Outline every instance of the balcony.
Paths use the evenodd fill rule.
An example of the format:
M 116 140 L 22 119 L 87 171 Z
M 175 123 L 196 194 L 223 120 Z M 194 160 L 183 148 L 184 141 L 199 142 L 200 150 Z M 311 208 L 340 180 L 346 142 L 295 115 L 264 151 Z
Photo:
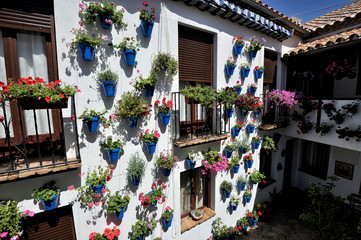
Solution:
M 52 173 L 69 169 L 77 168 L 81 166 L 79 149 L 78 132 L 76 121 L 71 121 L 69 117 L 64 121 L 61 109 L 22 110 L 18 102 L 5 103 L 0 109 L 0 123 L 0 182 L 9 181 L 22 178 Z M 76 115 L 74 98 L 72 98 L 69 105 L 76 120 Z M 70 148 L 75 150 L 72 156 L 67 156 L 67 152 Z M 69 147 L 64 142 L 66 137 Z
M 185 96 L 178 92 L 174 92 L 172 95 L 172 100 L 174 104 L 173 114 L 174 116 L 174 124 L 172 136 L 174 145 L 181 148 L 221 140 L 229 137 L 230 127 L 229 120 L 225 117 L 224 107 L 221 105 L 214 104 L 214 107 L 210 108 L 194 103 L 186 103 Z
M 287 127 L 289 125 L 290 119 L 290 108 L 289 108 L 285 106 L 271 106 L 270 101 L 264 98 L 263 97 L 264 103 L 264 112 L 262 118 L 262 123 L 259 127 L 260 130 L 268 131 L 270 130 Z

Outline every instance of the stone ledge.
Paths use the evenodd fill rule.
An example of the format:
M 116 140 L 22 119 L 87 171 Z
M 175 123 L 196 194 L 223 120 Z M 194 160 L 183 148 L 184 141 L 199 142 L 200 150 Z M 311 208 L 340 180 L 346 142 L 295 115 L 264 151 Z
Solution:
M 197 145 L 212 142 L 226 139 L 230 137 L 230 135 L 228 134 L 223 134 L 219 135 L 216 135 L 205 138 L 205 137 L 193 139 L 181 140 L 175 141 L 173 142 L 176 147 L 182 148 Z
M 262 130 L 267 131 L 273 130 L 279 128 L 277 125 L 278 124 L 266 124 L 258 126 L 258 129 Z
M 192 217 L 188 216 L 182 218 L 181 221 L 181 233 L 183 233 L 191 229 L 215 216 L 216 214 L 212 209 L 208 208 L 204 208 L 200 211 L 202 211 L 204 215 L 203 218 L 197 221 L 193 220 Z

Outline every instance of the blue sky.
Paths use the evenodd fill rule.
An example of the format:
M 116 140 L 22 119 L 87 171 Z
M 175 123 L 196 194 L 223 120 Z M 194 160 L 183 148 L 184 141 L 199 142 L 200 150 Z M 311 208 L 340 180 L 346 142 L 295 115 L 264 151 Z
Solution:
M 302 19 L 302 24 L 316 17 L 332 11 L 334 10 L 350 4 L 354 1 L 351 0 L 263 0 L 262 2 L 267 4 L 271 7 L 290 17 L 294 16 Z

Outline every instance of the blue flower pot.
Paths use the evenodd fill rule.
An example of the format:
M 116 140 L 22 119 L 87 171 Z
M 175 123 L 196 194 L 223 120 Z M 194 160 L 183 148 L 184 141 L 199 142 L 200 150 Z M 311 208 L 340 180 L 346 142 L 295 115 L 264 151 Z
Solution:
M 241 165 L 237 165 L 233 166 L 233 173 L 238 173 L 240 166 Z
M 233 151 L 231 150 L 232 151 L 227 151 L 225 148 L 223 151 L 223 155 L 228 158 L 231 158 Z
M 137 51 L 126 49 L 128 50 L 124 50 L 123 49 L 122 54 L 124 58 L 125 64 L 128 66 L 133 66 L 135 63 L 135 59 Z
M 162 124 L 165 125 L 169 125 L 171 114 L 172 113 L 167 114 L 159 113 L 159 116 Z
M 230 206 L 232 210 L 232 211 L 236 211 L 238 206 L 239 205 L 233 205 L 231 201 L 230 204 Z
M 249 197 L 243 196 L 244 197 L 244 201 L 247 203 L 249 203 L 251 200 L 252 196 Z
M 49 200 L 45 201 L 45 200 L 41 198 L 41 202 L 42 201 L 44 206 L 47 211 L 52 210 L 56 208 L 58 195 L 54 195 L 53 199 L 51 200 Z
M 248 133 L 254 133 L 255 129 L 255 126 L 251 126 L 247 125 L 246 128 Z
M 131 182 L 133 186 L 138 186 L 140 181 L 141 180 L 137 177 L 135 178 L 131 178 L 130 181 Z
M 248 218 L 251 228 L 252 227 L 256 226 L 256 225 L 258 221 L 259 220 L 253 220 L 250 218 Z
M 139 238 L 134 238 L 137 240 L 144 240 L 144 235 L 142 233 L 142 236 L 141 234 Z
M 254 185 L 258 184 L 255 182 L 256 181 L 251 180 L 251 183 Z
M 87 128 L 89 132 L 95 132 L 99 130 L 99 121 L 98 117 L 92 117 L 92 120 L 88 122 L 84 122 L 86 127 Z
M 239 149 L 239 153 L 242 154 L 246 153 L 247 151 L 247 149 L 243 147 L 240 147 Z
M 152 30 L 154 25 L 154 21 L 151 21 L 149 22 L 145 20 L 141 20 L 141 26 L 144 38 L 145 37 L 150 37 L 152 33 Z
M 257 70 L 256 69 L 255 74 L 256 79 L 258 79 L 262 78 L 264 70 Z
M 244 191 L 246 184 L 240 184 L 237 180 L 237 185 L 239 190 L 242 191 Z
M 155 153 L 156 145 L 156 143 L 148 143 L 146 142 L 145 144 L 147 152 L 150 154 L 151 154 Z
M 89 42 L 82 41 L 78 43 L 78 48 L 81 54 L 82 59 L 85 61 L 91 61 L 93 60 L 94 52 L 94 47 L 91 46 Z
M 248 112 L 249 111 L 245 111 L 241 110 L 241 116 L 247 116 Z
M 102 13 L 100 14 L 99 15 L 101 26 L 104 29 L 110 29 L 112 28 L 112 24 L 110 24 L 104 21 L 106 20 L 110 20 L 109 17 L 109 15 Z
M 131 117 L 127 117 L 127 122 L 129 127 L 132 128 L 136 128 L 138 120 L 138 118 L 132 119 Z
M 231 130 L 233 136 L 239 136 L 240 130 L 239 128 L 232 127 Z
M 146 84 L 144 90 L 146 97 L 153 97 L 154 95 L 154 89 L 156 88 L 148 84 Z
M 106 151 L 108 155 L 109 160 L 113 162 L 118 161 L 119 156 L 121 149 L 122 148 L 117 148 L 112 150 L 108 149 Z
M 229 198 L 231 194 L 232 191 L 228 192 L 227 192 L 224 190 L 222 190 L 223 194 L 225 198 Z
M 242 230 L 243 232 L 247 232 L 247 230 L 248 226 L 243 227 L 242 225 Z
M 257 54 L 257 51 L 255 50 L 251 50 L 253 51 L 249 51 L 249 55 L 251 59 L 255 58 Z
M 161 170 L 164 176 L 166 177 L 170 176 L 171 170 L 171 169 L 161 167 Z
M 259 116 L 262 112 L 263 111 L 259 108 L 254 112 L 256 116 Z
M 171 217 L 169 221 L 167 221 L 163 218 L 162 217 L 164 225 L 168 228 L 171 227 L 173 217 L 172 215 L 172 219 Z
M 226 65 L 225 67 L 226 71 L 226 75 L 229 76 L 233 75 L 235 68 L 235 66 L 233 65 Z
M 123 219 L 125 210 L 126 207 L 123 207 L 120 212 L 116 212 L 115 215 L 116 213 L 116 218 L 119 220 Z
M 101 194 L 102 196 L 102 190 L 104 186 L 103 184 L 100 185 L 92 186 L 92 188 L 95 194 Z
M 261 142 L 252 142 L 252 148 L 254 149 L 258 149 L 260 146 Z
M 186 161 L 187 167 L 190 169 L 194 169 L 195 167 L 195 162 L 194 162 L 189 159 L 188 158 L 187 156 Z
M 245 161 L 245 166 L 248 168 L 252 168 L 253 164 L 253 161 Z
M 248 77 L 250 72 L 250 68 L 241 68 L 241 77 L 243 78 L 247 78 Z
M 151 204 L 150 202 L 150 206 L 155 207 L 157 205 L 157 201 L 156 200 L 154 204 Z M 147 193 L 147 195 L 151 193 L 154 193 L 154 191 L 151 191 Z
M 234 110 L 233 108 L 231 109 L 226 108 L 226 109 L 225 113 L 227 118 L 231 118 L 233 114 Z
M 236 91 L 237 91 L 237 95 L 240 95 L 242 90 L 242 88 L 238 88 L 234 87 L 233 90 Z
M 116 91 L 117 86 L 117 82 L 109 81 L 103 81 L 102 83 L 102 87 L 104 91 L 105 95 L 105 96 L 110 97 L 114 96 Z
M 336 125 L 340 125 L 343 121 L 344 120 L 340 121 L 335 120 Z
M 236 55 L 240 55 L 243 49 L 244 45 L 240 44 L 235 45 L 233 46 L 234 54 Z
M 247 91 L 247 93 L 250 93 L 254 96 L 257 90 L 257 88 L 248 88 Z

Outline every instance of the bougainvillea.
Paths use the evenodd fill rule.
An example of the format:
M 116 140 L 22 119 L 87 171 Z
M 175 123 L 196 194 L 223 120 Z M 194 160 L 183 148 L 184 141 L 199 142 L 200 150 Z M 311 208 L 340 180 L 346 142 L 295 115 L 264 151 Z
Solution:
M 290 108 L 299 102 L 295 99 L 296 92 L 294 92 L 283 90 L 276 89 L 267 93 L 266 97 L 269 102 L 270 100 L 272 105 L 285 106 Z
M 218 172 L 222 172 L 223 170 L 228 168 L 228 162 L 227 158 L 216 151 L 208 151 L 204 156 L 203 165 L 204 169 L 201 170 L 202 174 L 204 175 L 208 173 L 213 173 L 217 174 Z

